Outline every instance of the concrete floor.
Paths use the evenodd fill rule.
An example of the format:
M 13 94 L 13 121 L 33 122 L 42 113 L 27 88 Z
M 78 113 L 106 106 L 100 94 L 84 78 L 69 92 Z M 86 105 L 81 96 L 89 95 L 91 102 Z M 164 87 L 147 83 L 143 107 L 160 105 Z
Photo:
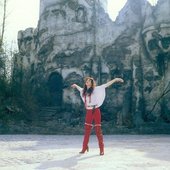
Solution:
M 46 169 L 51 170 L 170 170 L 170 136 L 166 135 L 104 135 L 105 151 L 105 156 L 99 156 L 99 151 L 96 136 L 92 135 L 90 139 L 89 145 L 90 149 L 89 152 L 82 155 L 79 154 L 82 144 L 83 136 L 69 136 L 47 135 L 0 135 L 0 170 L 42 170 Z

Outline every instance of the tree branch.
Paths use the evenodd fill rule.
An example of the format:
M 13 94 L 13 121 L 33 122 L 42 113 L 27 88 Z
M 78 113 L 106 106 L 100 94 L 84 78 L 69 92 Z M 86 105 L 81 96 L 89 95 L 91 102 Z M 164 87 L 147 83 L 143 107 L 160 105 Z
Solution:
M 157 104 L 161 99 L 162 98 L 170 92 L 170 88 L 169 90 L 168 88 L 170 84 L 170 81 L 167 86 L 164 90 L 160 97 L 158 98 L 153 106 L 152 111 L 151 109 L 150 114 L 153 112 Z

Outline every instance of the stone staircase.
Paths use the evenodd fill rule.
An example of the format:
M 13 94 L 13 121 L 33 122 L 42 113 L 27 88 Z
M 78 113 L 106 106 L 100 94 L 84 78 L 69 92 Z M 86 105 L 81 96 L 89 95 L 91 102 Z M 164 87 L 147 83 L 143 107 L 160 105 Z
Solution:
M 61 107 L 57 106 L 53 106 L 49 107 L 42 107 L 39 113 L 39 121 L 48 121 L 54 119 L 56 119 L 58 117 L 58 113 L 61 111 Z

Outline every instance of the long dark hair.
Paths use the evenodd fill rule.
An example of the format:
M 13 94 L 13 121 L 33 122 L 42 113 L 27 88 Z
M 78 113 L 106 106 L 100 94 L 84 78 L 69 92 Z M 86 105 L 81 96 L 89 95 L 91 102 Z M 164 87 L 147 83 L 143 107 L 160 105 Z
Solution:
M 91 77 L 86 77 L 85 80 L 85 82 L 83 90 L 83 96 L 88 95 L 90 96 L 93 92 L 95 85 L 96 85 L 94 79 Z M 91 81 L 91 87 L 88 89 L 87 90 L 86 81 L 89 80 Z

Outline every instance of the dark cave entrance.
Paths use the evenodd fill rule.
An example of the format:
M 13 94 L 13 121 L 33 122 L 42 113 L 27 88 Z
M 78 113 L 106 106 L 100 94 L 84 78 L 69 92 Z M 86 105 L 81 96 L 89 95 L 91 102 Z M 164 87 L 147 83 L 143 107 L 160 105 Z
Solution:
M 158 72 L 160 76 L 164 76 L 165 75 L 166 63 L 165 62 L 166 58 L 166 54 L 162 53 L 163 54 L 158 54 L 158 56 L 156 56 L 157 66 Z
M 61 75 L 57 72 L 54 72 L 50 74 L 48 81 L 48 86 L 50 95 L 51 103 L 52 106 L 60 106 L 62 105 L 63 95 L 63 79 Z

